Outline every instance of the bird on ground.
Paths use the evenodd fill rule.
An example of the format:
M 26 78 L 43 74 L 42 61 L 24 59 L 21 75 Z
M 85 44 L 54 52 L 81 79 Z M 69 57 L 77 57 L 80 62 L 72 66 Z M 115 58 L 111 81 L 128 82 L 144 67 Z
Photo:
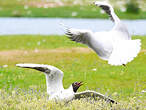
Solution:
M 121 65 L 125 65 L 124 66 L 129 62 L 130 62 L 137 56 L 140 51 L 141 47 L 141 41 L 140 39 L 132 40 L 130 35 L 125 25 L 119 18 L 115 13 L 113 7 L 109 4 L 105 2 L 97 2 L 99 1 L 94 2 L 95 5 L 101 8 L 108 14 L 110 18 L 114 23 L 115 24 L 113 28 L 110 30 L 109 31 L 93 32 L 91 30 L 87 30 L 81 29 L 70 28 L 64 25 L 64 26 L 66 29 L 66 34 L 70 40 L 87 45 L 89 47 L 95 51 L 100 58 L 107 61 L 108 63 L 108 64 L 117 66 Z
M 91 97 L 95 98 L 98 97 L 107 101 L 107 102 L 116 103 L 113 99 L 95 91 L 91 91 L 89 90 L 81 92 L 77 92 L 77 91 L 82 84 L 83 86 L 83 83 L 81 82 L 76 82 L 72 83 L 68 89 L 64 89 L 63 86 L 62 82 L 63 78 L 63 72 L 59 69 L 55 67 L 50 65 L 38 64 L 31 64 L 28 63 L 24 64 L 16 64 L 17 67 L 26 68 L 28 68 L 35 69 L 44 73 L 46 77 L 47 92 L 49 96 L 49 100 L 62 101 L 70 101 L 74 99 L 78 99 L 87 97 Z

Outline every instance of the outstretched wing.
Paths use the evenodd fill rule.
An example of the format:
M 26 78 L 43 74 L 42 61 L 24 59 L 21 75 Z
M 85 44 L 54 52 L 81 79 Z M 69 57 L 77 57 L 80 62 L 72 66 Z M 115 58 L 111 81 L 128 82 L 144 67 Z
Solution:
M 127 40 L 131 39 L 131 35 L 130 37 L 128 30 L 125 25 L 125 24 L 122 23 L 119 18 L 115 13 L 113 7 L 109 4 L 105 2 L 97 2 L 99 1 L 95 2 L 95 5 L 99 6 L 101 8 L 108 14 L 110 18 L 115 24 L 115 27 L 114 25 L 113 30 L 117 30 L 115 31 L 119 33 L 117 34 L 120 34 L 121 36 L 118 35 L 116 36 L 119 37 L 123 36 L 122 37 L 123 40 L 123 37 L 126 41 Z
M 65 29 L 66 32 L 64 33 L 67 35 L 70 40 L 80 43 L 84 44 L 88 44 L 89 40 L 92 35 L 92 32 L 89 30 L 78 29 L 70 28 L 62 23 L 61 24 Z
M 98 97 L 112 103 L 116 103 L 116 101 L 115 101 L 109 97 L 106 96 L 102 94 L 95 91 L 92 91 L 88 90 L 86 91 L 75 93 L 75 99 L 78 99 L 88 97 L 93 97 L 95 100 L 97 96 Z
M 28 68 L 35 69 L 39 71 L 44 72 L 46 76 L 47 90 L 48 94 L 50 95 L 57 92 L 58 91 L 62 90 L 63 88 L 62 80 L 63 78 L 63 72 L 59 69 L 55 67 L 50 65 L 38 64 L 31 64 L 27 63 L 25 64 L 16 64 L 17 67 Z
M 96 6 L 98 6 L 104 10 L 109 16 L 112 21 L 115 22 L 119 21 L 119 18 L 115 15 L 114 10 L 111 5 L 105 2 L 101 2 L 95 1 L 97 2 L 94 2 Z
M 76 29 L 68 29 L 66 33 L 67 36 L 68 34 L 68 38 L 72 40 L 73 41 L 80 43 L 87 44 L 88 42 L 88 36 L 91 35 L 87 32 L 82 30 Z

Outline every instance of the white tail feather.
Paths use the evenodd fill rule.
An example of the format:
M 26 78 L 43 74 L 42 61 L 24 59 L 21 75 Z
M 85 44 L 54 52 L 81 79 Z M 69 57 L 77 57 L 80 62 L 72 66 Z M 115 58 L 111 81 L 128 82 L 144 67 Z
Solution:
M 108 61 L 109 64 L 114 65 L 121 65 L 126 64 L 131 61 L 137 56 L 140 51 L 141 47 L 141 41 L 138 39 L 134 40 L 126 40 L 120 41 L 114 44 L 113 52 L 112 53 Z

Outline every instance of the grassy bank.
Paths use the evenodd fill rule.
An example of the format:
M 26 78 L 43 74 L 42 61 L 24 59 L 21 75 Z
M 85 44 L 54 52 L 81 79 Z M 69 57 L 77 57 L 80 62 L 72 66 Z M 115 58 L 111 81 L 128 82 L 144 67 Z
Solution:
M 77 43 L 70 41 L 67 37 L 63 36 L 52 35 L 48 36 L 36 35 L 14 35 L 2 36 L 1 34 L 0 39 L 0 50 L 18 50 L 16 49 L 21 50 L 31 50 L 36 48 L 39 49 L 50 49 L 61 48 L 78 47 L 87 47 L 87 46 Z M 136 39 L 141 39 L 143 46 L 142 44 L 142 49 L 146 49 L 146 45 L 143 44 L 146 44 L 146 40 L 145 36 L 134 36 L 131 38 Z
M 71 3 L 73 2 L 66 3 L 69 5 L 57 6 L 59 5 L 52 7 L 45 7 L 45 4 L 43 7 L 39 7 L 35 4 L 43 4 L 39 1 L 35 3 L 33 2 L 31 3 L 23 1 L 19 2 L 14 0 L 13 2 L 9 0 L 3 1 L 4 0 L 0 0 L 0 17 L 54 17 L 71 18 L 107 18 L 107 16 L 106 14 L 102 14 L 100 8 L 97 7 L 90 3 L 88 5 L 87 3 L 83 5 L 73 4 Z M 133 13 L 128 13 L 120 11 L 120 9 L 116 8 L 115 10 L 118 16 L 122 19 L 146 19 L 146 13 L 145 11 L 141 11 L 138 13 L 137 14 Z
M 128 109 L 132 108 L 133 109 L 140 108 L 138 109 L 143 110 L 145 106 L 144 106 L 146 94 L 140 92 L 146 88 L 145 82 L 146 82 L 145 76 L 146 77 L 145 71 L 146 61 L 146 37 L 138 36 L 133 37 L 134 39 L 139 38 L 142 40 L 142 49 L 139 55 L 131 62 L 125 67 L 122 66 L 118 67 L 108 65 L 106 61 L 100 60 L 94 52 L 85 46 L 80 44 L 75 43 L 63 36 L 27 36 L 20 35 L 18 36 L 0 36 L 0 66 L 1 64 L 0 73 L 0 98 L 1 102 L 0 104 L 0 108 L 7 109 L 36 109 L 36 110 L 43 109 L 57 109 L 55 110 L 64 109 L 69 109 L 73 110 L 82 109 L 93 109 L 97 108 L 102 109 L 109 109 L 110 105 L 106 103 L 101 101 L 92 103 L 88 100 L 80 100 L 74 101 L 68 104 L 60 103 L 57 104 L 53 102 L 47 101 L 46 89 L 45 82 L 45 77 L 42 73 L 32 70 L 14 67 L 16 63 L 37 63 L 53 65 L 59 68 L 64 72 L 64 76 L 63 83 L 65 88 L 68 88 L 72 82 L 79 81 L 83 81 L 87 83 L 78 90 L 81 91 L 88 89 L 91 89 L 109 95 L 119 102 L 119 104 L 112 106 L 118 109 L 122 108 Z

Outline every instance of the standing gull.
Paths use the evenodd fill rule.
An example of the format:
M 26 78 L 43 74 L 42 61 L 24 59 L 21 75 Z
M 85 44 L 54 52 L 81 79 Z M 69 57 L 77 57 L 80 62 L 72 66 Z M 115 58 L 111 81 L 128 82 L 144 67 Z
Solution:
M 72 83 L 68 89 L 64 89 L 63 86 L 62 82 L 63 78 L 63 72 L 59 69 L 53 66 L 41 64 L 16 64 L 16 66 L 24 68 L 28 68 L 35 69 L 44 73 L 46 77 L 47 92 L 49 96 L 49 100 L 53 100 L 54 99 L 58 101 L 69 101 L 73 99 L 78 99 L 86 97 L 94 97 L 92 98 L 98 97 L 112 103 L 117 103 L 114 100 L 100 93 L 93 91 L 88 90 L 86 91 L 81 92 L 77 92 L 78 88 L 82 85 L 82 82 L 76 82 Z
M 126 27 L 114 12 L 114 11 L 113 7 L 109 4 L 105 2 L 94 2 L 95 5 L 100 7 L 101 8 L 108 14 L 110 18 L 114 23 L 115 24 L 113 28 L 109 31 L 95 32 L 95 33 L 90 30 L 83 30 L 79 29 L 69 28 L 65 26 L 66 30 L 66 35 L 68 35 L 68 39 L 69 38 L 73 41 L 81 43 L 86 45 L 95 51 L 101 59 L 108 61 L 108 64 L 117 66 L 120 65 L 125 65 L 129 62 L 130 62 L 137 56 L 140 51 L 141 47 L 141 43 L 140 39 L 132 40 Z

